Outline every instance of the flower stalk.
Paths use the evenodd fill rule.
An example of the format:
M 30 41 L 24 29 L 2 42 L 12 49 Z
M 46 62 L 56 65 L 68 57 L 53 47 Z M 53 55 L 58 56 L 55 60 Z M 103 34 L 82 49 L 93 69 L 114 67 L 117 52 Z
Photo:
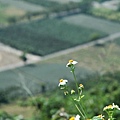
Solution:
M 70 67 L 71 73 L 72 71 L 73 76 L 77 91 L 78 94 L 77 97 L 71 96 L 76 93 L 75 90 L 71 89 L 72 90 L 68 89 L 67 82 L 68 84 L 68 80 L 62 79 L 61 78 L 58 85 L 63 91 L 64 89 L 64 93 L 65 95 L 69 95 L 69 96 L 71 99 L 74 105 L 83 119 L 84 120 L 105 120 L 104 117 L 105 116 L 101 114 L 97 116 L 95 116 L 91 119 L 87 119 L 87 115 L 83 108 L 81 101 L 81 99 L 85 96 L 81 94 L 83 93 L 82 92 L 84 88 L 85 87 L 81 84 L 78 84 L 78 83 L 75 73 L 75 64 L 79 63 L 78 62 L 73 60 L 69 60 L 69 61 L 66 66 L 66 67 Z M 117 109 L 115 110 L 120 110 L 120 109 L 117 104 L 116 106 L 114 103 L 111 105 L 107 105 L 109 106 L 104 107 L 103 111 L 105 111 L 108 115 L 108 120 L 113 120 L 116 118 L 113 118 L 114 110 Z M 69 120 L 80 120 L 80 116 L 78 115 L 75 116 L 77 117 L 72 116 Z

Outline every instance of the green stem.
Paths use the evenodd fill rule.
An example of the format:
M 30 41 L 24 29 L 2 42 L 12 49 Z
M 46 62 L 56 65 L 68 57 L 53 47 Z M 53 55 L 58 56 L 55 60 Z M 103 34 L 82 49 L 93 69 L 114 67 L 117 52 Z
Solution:
M 72 71 L 75 82 L 78 93 L 79 95 L 79 91 L 78 86 L 79 88 L 77 81 L 76 76 L 74 72 L 74 70 L 71 66 L 71 71 Z
M 87 117 L 87 116 L 81 104 L 79 102 L 79 105 L 85 117 L 86 119 Z
M 85 119 L 85 117 L 83 113 L 82 112 L 84 111 L 81 111 L 75 102 L 73 98 L 69 93 L 68 91 L 68 96 L 71 98 L 71 99 L 76 108 L 82 117 Z M 68 88 L 66 88 L 67 92 L 68 90 Z
M 75 106 L 84 119 L 85 119 L 85 117 L 81 111 L 80 111 L 79 107 L 75 104 Z
M 110 120 L 114 120 L 113 115 L 113 111 L 110 111 L 109 113 L 108 111 L 108 115 Z
M 71 71 L 72 71 L 78 93 L 78 97 L 79 97 L 79 95 L 81 95 L 82 94 L 82 90 L 80 92 L 78 84 L 76 77 L 73 66 L 71 67 Z M 78 111 L 82 113 L 82 116 L 85 116 L 83 118 L 87 118 L 87 116 L 81 104 L 78 102 L 79 105 L 81 109 L 81 111 L 80 111 L 80 109 L 78 108 L 78 106 L 76 108 L 79 109 Z M 81 111 L 83 111 L 81 112 Z M 76 104 L 75 104 L 76 105 Z M 83 113 L 82 112 L 83 112 Z M 84 115 L 83 115 L 84 114 Z

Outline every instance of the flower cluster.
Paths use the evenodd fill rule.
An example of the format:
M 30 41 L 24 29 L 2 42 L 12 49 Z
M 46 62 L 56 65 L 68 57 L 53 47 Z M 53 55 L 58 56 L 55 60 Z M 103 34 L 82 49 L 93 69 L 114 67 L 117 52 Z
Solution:
M 111 105 L 107 105 L 109 106 L 104 107 L 103 111 L 107 111 L 116 109 L 120 110 L 119 106 L 114 104 L 114 103 Z
M 69 60 L 67 64 L 66 63 L 66 67 L 69 67 L 70 68 L 74 78 L 74 80 L 76 87 L 77 93 L 75 90 L 71 89 L 72 90 L 68 89 L 67 82 L 68 84 L 68 80 L 64 79 L 60 79 L 59 82 L 58 86 L 62 89 L 64 90 L 64 94 L 67 95 L 71 96 L 71 98 L 75 106 L 79 113 L 79 116 L 78 114 L 75 116 L 70 117 L 69 120 L 80 120 L 80 118 L 84 120 L 104 120 L 105 116 L 104 118 L 104 115 L 101 114 L 97 116 L 95 116 L 91 119 L 88 119 L 86 113 L 83 108 L 81 104 L 81 100 L 84 96 L 83 94 L 82 96 L 82 91 L 84 88 L 83 84 L 78 84 L 75 73 L 75 66 L 78 62 L 73 60 Z M 113 112 L 116 108 L 116 110 L 120 110 L 119 106 L 114 104 L 114 103 L 111 105 L 109 105 L 103 108 L 103 111 L 107 112 L 108 116 L 108 120 L 114 120 L 113 116 Z M 77 94 L 77 96 L 72 95 L 74 94 Z

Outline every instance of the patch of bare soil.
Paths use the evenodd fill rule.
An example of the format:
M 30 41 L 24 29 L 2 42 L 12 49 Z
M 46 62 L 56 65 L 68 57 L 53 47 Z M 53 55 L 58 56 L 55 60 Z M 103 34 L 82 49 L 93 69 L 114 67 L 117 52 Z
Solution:
M 12 53 L 7 52 L 3 50 L 0 50 L 0 67 L 3 67 L 11 64 L 15 64 L 20 62 L 23 61 L 19 58 L 20 57 Z

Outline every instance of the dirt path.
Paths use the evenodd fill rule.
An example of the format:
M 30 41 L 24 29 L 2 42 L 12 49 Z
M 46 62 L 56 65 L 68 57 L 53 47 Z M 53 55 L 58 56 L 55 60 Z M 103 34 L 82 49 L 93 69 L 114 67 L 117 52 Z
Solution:
M 0 0 L 0 2 L 14 6 L 20 9 L 21 9 L 31 12 L 35 12 L 39 11 L 44 10 L 44 7 L 43 7 L 39 5 L 37 5 L 30 3 L 20 0 Z
M 12 64 L 7 64 L 3 66 L 0 67 L 0 72 L 11 69 L 23 66 L 28 64 L 32 64 L 37 62 L 41 60 L 41 57 L 39 56 L 34 55 L 30 54 L 26 54 L 27 60 L 27 61 L 25 64 L 24 62 L 19 60 L 19 61 L 14 63 L 15 60 L 14 59 L 12 63 L 12 60 L 8 62 L 10 63 Z M 11 55 L 12 55 L 12 54 L 18 57 L 19 57 L 24 53 L 22 51 L 15 49 L 9 46 L 5 45 L 2 43 L 0 43 L 0 51 L 8 52 L 6 53 Z M 0 54 L 0 59 L 2 59 L 2 57 Z

